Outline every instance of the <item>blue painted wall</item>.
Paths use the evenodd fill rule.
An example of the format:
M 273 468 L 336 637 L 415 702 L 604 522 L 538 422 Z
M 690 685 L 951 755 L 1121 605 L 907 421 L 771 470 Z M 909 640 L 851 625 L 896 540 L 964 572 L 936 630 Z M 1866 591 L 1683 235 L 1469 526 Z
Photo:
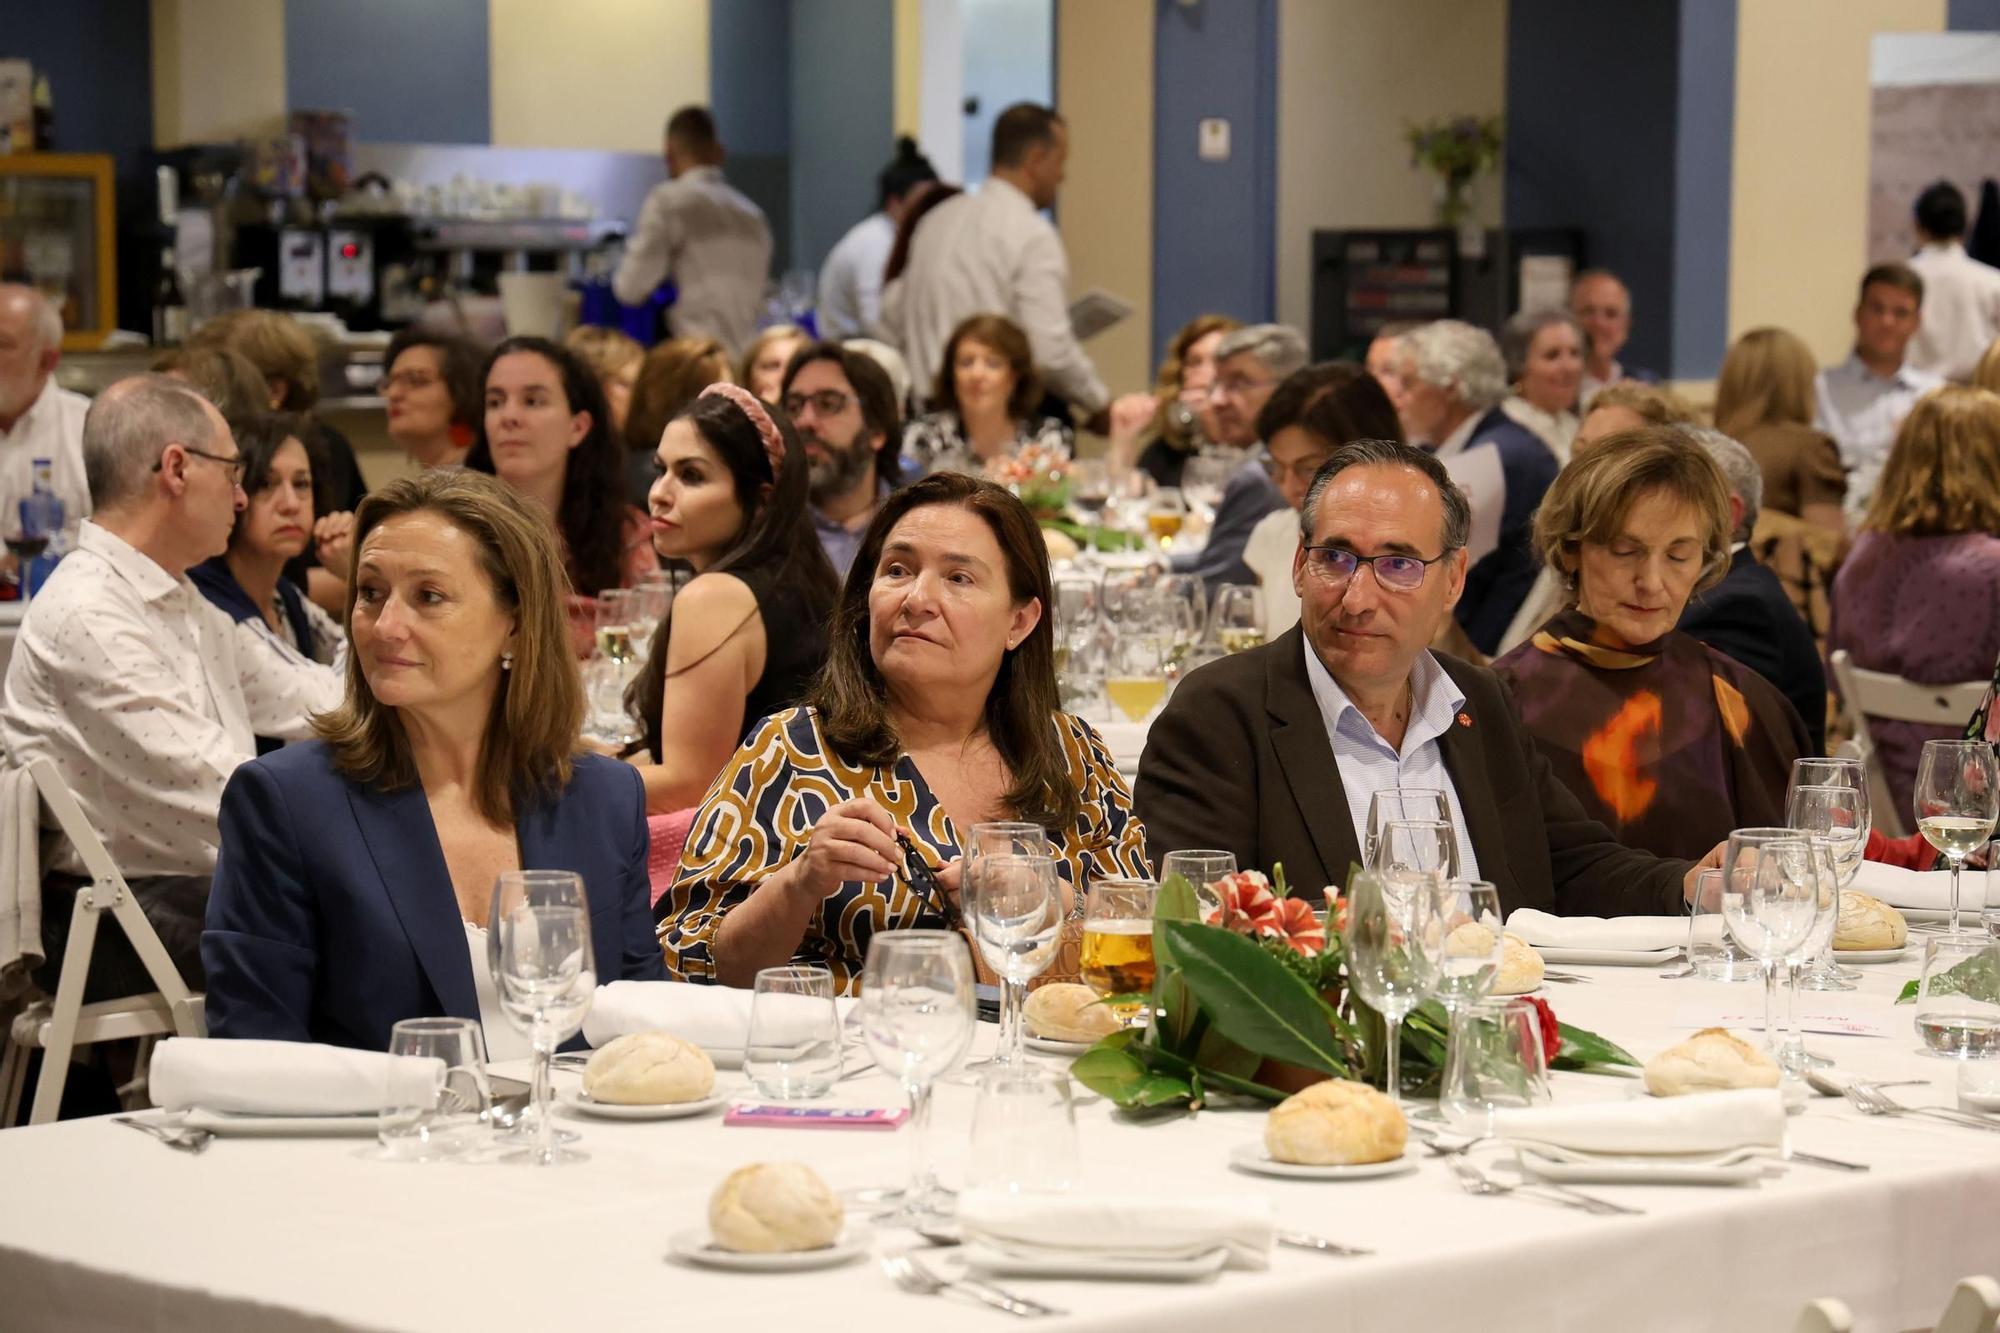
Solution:
M 726 171 L 732 183 L 763 209 L 773 229 L 775 271 L 788 267 L 792 253 L 791 114 L 792 0 L 725 0 L 710 7 L 710 105 L 727 153 Z
M 818 269 L 830 249 L 852 225 L 876 209 L 875 176 L 894 155 L 894 0 L 810 0 L 793 6 L 791 36 L 791 267 Z
M 1674 156 L 1675 210 L 1671 355 L 1662 369 L 1679 378 L 1706 379 L 1717 374 L 1727 347 L 1737 20 L 1737 0 L 1699 0 L 1681 5 L 1678 47 L 1677 139 Z
M 1949 31 L 2000 31 L 2000 0 L 1948 0 L 1946 26 Z
M 1270 320 L 1274 307 L 1277 0 L 1201 0 L 1193 5 L 1157 0 L 1154 147 L 1153 349 L 1155 357 L 1180 326 L 1198 314 L 1215 310 L 1249 322 Z M 1204 162 L 1197 155 L 1198 122 L 1218 116 L 1231 122 L 1232 153 L 1226 162 Z
M 404 143 L 489 143 L 491 135 L 489 0 L 285 0 L 285 57 L 288 103 L 292 108 L 354 111 L 356 140 Z

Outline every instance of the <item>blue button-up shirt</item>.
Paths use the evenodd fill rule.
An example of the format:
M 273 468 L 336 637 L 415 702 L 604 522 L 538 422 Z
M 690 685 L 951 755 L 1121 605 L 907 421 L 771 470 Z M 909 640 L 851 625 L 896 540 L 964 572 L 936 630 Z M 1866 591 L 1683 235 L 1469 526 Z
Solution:
M 1331 676 L 1308 639 L 1302 639 L 1307 674 L 1325 725 L 1354 825 L 1357 847 L 1366 847 L 1367 818 L 1374 793 L 1401 787 L 1441 789 L 1449 802 L 1462 877 L 1478 879 L 1477 859 L 1469 840 L 1458 795 L 1445 763 L 1438 738 L 1455 724 L 1466 697 L 1429 651 L 1419 655 L 1411 675 L 1413 708 L 1400 751 L 1386 741 Z
M 844 579 L 858 551 L 863 533 L 889 492 L 887 483 L 879 481 L 875 503 L 851 525 L 827 518 L 815 507 L 810 507 L 811 519 L 822 546 L 838 577 Z

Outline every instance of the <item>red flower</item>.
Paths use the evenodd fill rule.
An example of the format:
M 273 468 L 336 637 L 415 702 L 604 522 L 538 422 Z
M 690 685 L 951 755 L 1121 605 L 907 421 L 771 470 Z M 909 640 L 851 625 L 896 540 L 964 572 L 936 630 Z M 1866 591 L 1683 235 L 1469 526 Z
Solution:
M 1551 1006 L 1544 1000 L 1535 996 L 1525 996 L 1526 1001 L 1534 1007 L 1537 1017 L 1543 1049 L 1545 1065 L 1552 1065 L 1560 1052 L 1562 1042 L 1558 1020 Z
M 1277 900 L 1268 925 L 1260 927 L 1259 934 L 1281 938 L 1295 952 L 1305 956 L 1312 956 L 1325 950 L 1327 942 L 1323 919 L 1308 904 L 1294 897 Z
M 1219 906 L 1210 909 L 1204 916 L 1205 923 L 1248 935 L 1278 933 L 1276 915 L 1278 902 L 1264 876 L 1255 870 L 1233 873 L 1214 882 L 1210 889 L 1220 901 Z

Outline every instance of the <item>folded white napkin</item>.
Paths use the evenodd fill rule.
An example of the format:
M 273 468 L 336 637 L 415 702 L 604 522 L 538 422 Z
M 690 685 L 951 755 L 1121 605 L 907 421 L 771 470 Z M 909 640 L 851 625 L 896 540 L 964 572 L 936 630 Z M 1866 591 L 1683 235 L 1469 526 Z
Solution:
M 1950 871 L 1917 871 L 1875 862 L 1863 861 L 1850 887 L 1878 898 L 1894 907 L 1945 912 L 1950 908 Z M 1985 877 L 1983 871 L 1965 871 L 1961 877 L 1961 909 L 1978 914 L 1984 901 Z
M 585 1041 L 595 1049 L 622 1035 L 644 1031 L 664 1031 L 710 1051 L 741 1052 L 747 1044 L 754 992 L 725 986 L 675 982 L 617 981 L 598 987 L 582 1028 Z M 856 1000 L 836 996 L 835 1007 L 843 1021 Z
M 1535 947 L 1624 951 L 1652 951 L 1684 945 L 1689 935 L 1689 924 L 1685 916 L 1563 917 L 1533 909 L 1518 909 L 1508 920 L 1505 928 Z
M 1206 1195 L 1200 1198 L 1141 1194 L 1025 1195 L 982 1189 L 960 1195 L 958 1216 L 963 1237 L 1012 1254 L 1031 1257 L 1081 1255 L 1113 1259 L 1185 1259 L 1226 1246 L 1232 1267 L 1259 1269 L 1267 1268 L 1275 1230 L 1275 1210 L 1270 1198 L 1250 1195 Z
M 1775 1088 L 1715 1091 L 1668 1098 L 1645 1097 L 1613 1102 L 1498 1110 L 1493 1119 L 1495 1136 L 1504 1141 L 1543 1143 L 1580 1152 L 1615 1154 L 1683 1154 L 1720 1152 L 1743 1147 L 1783 1147 L 1786 1130 L 1786 1114 L 1782 1094 Z
M 444 1081 L 445 1067 L 441 1060 L 301 1042 L 173 1038 L 157 1046 L 150 1065 L 149 1088 L 154 1104 L 171 1111 L 199 1109 L 254 1115 L 354 1115 L 378 1113 L 385 1105 L 421 1106 L 433 1102 Z

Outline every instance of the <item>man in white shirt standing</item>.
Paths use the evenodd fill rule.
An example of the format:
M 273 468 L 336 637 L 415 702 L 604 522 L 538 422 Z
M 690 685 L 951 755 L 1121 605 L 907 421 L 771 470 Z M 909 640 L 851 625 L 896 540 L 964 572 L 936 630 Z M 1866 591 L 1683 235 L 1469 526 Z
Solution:
M 893 250 L 896 233 L 909 210 L 939 180 L 934 168 L 910 136 L 898 138 L 895 159 L 877 175 L 879 210 L 853 226 L 829 252 L 822 267 L 815 315 L 821 337 L 835 340 L 872 335 L 879 322 L 884 271 Z
M 2000 270 L 1971 258 L 1962 244 L 1967 225 L 1967 206 L 1963 194 L 1949 182 L 1940 180 L 1923 191 L 1913 208 L 1921 245 L 1908 264 L 1925 283 L 1920 325 L 1907 350 L 1911 367 L 1957 382 L 1969 382 L 1983 353 L 2000 337 Z
M 1107 433 L 1110 394 L 1074 335 L 1068 312 L 1066 253 L 1056 229 L 1040 212 L 1054 204 L 1065 173 L 1068 150 L 1066 122 L 1051 108 L 1023 102 L 1005 109 L 993 125 L 990 177 L 978 191 L 949 199 L 928 213 L 911 238 L 910 256 L 895 296 L 885 302 L 884 325 L 910 361 L 918 398 L 929 399 L 953 330 L 975 314 L 1003 314 L 1027 334 L 1036 372 L 1049 390 L 1077 408 L 1090 431 Z
M 1834 438 L 1849 477 L 1845 506 L 1851 522 L 1863 515 L 1903 420 L 1918 397 L 1943 381 L 1936 375 L 1916 369 L 1906 361 L 1906 351 L 1918 327 L 1926 294 L 1924 280 L 1906 264 L 1889 263 L 1872 266 L 1864 275 L 1855 315 L 1856 338 L 1853 352 L 1844 362 L 1823 369 L 1816 378 L 1816 426 Z
M 79 523 L 92 512 L 82 459 L 83 422 L 90 400 L 55 385 L 53 373 L 60 360 L 63 331 L 60 315 L 38 290 L 21 284 L 0 283 L 0 536 L 20 529 L 19 502 L 32 491 L 34 460 L 47 459 L 52 463 L 53 487 L 64 508 L 63 530 L 50 549 L 59 554 L 73 547 Z
M 664 155 L 669 178 L 648 195 L 612 282 L 615 297 L 625 305 L 642 305 L 662 282 L 671 277 L 678 291 L 666 314 L 674 337 L 715 337 L 736 357 L 752 338 L 769 277 L 773 238 L 762 210 L 723 179 L 724 150 L 709 110 L 692 105 L 675 112 L 666 126 Z
M 329 668 L 307 673 L 239 645 L 237 627 L 187 580 L 186 569 L 225 550 L 236 513 L 245 506 L 239 451 L 220 413 L 182 381 L 145 374 L 115 383 L 92 404 L 83 427 L 83 454 L 96 514 L 80 526 L 78 548 L 62 561 L 25 616 L 0 699 L 0 738 L 15 764 L 52 758 L 190 986 L 202 984 L 199 943 L 218 841 L 217 819 L 222 789 L 236 766 L 254 757 L 258 734 L 297 740 L 308 733 L 307 714 L 338 703 L 342 684 Z M 72 847 L 63 846 L 45 873 L 44 940 L 51 969 L 60 958 L 83 868 Z M 98 941 L 85 999 L 107 998 L 152 989 L 136 957 L 120 935 Z

